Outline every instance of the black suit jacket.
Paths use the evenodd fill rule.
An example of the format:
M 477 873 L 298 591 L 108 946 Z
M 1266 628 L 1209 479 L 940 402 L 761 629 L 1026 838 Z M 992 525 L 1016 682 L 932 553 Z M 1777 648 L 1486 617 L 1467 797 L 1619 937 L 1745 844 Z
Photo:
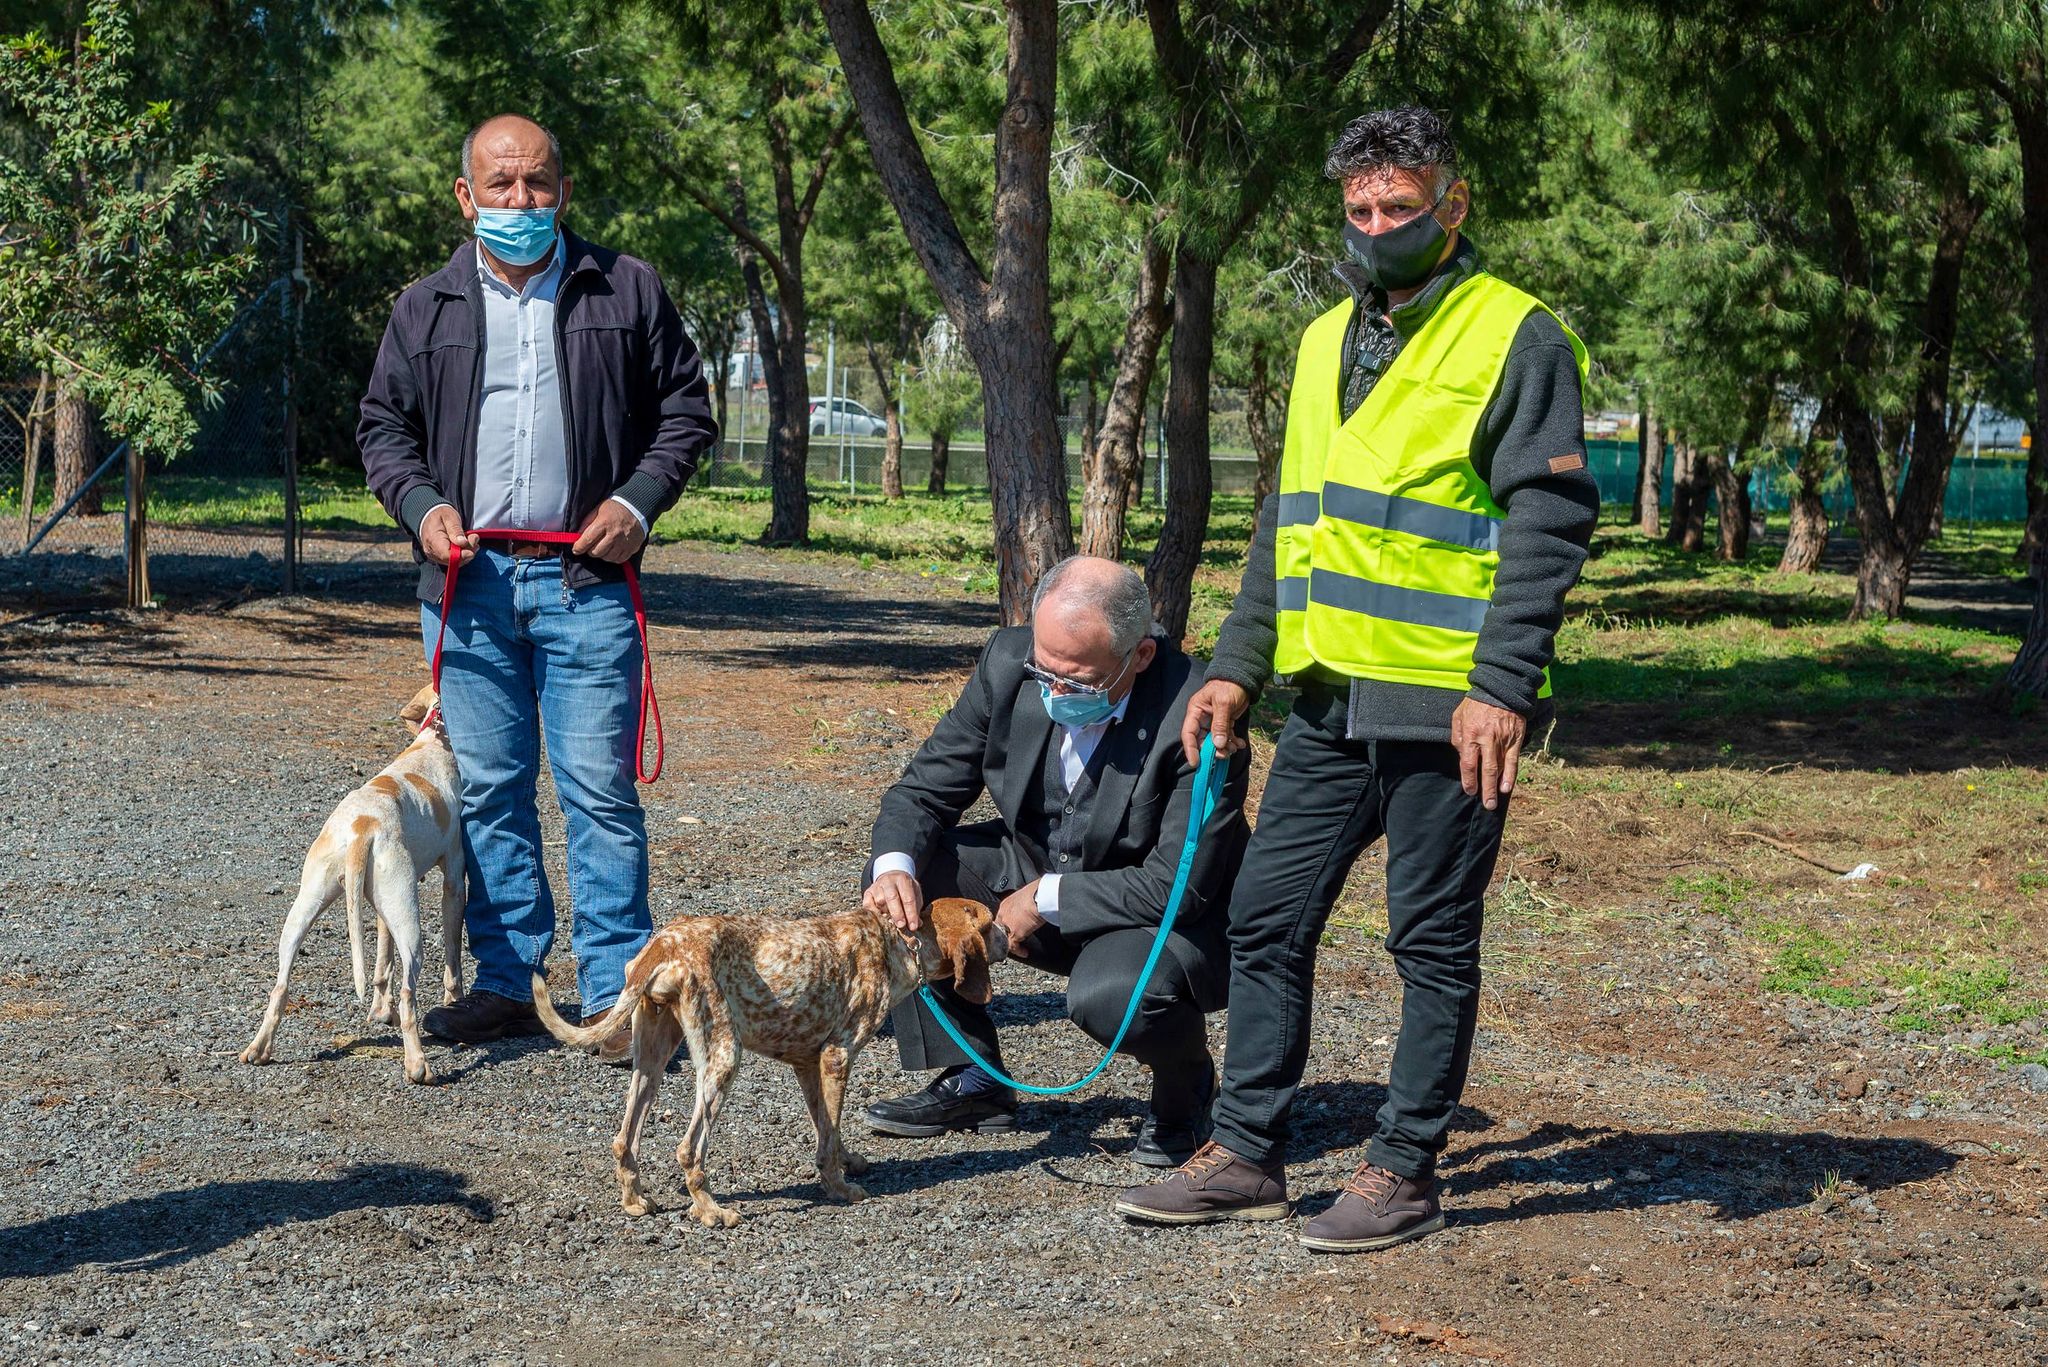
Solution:
M 1204 680 L 1188 656 L 1161 638 L 1151 665 L 1136 678 L 1124 716 L 1103 739 L 1095 800 L 1078 870 L 1061 869 L 1059 922 L 1063 934 L 1084 938 L 1118 928 L 1158 926 L 1179 864 L 1192 802 L 1195 771 L 1184 759 L 1179 736 L 1188 700 Z M 1020 831 L 1034 828 L 1044 797 L 1044 764 L 1057 729 L 1044 710 L 1037 684 L 1024 673 L 1032 638 L 1028 627 L 1002 628 L 990 638 L 962 694 L 883 799 L 872 837 L 873 853 L 906 852 L 925 869 L 942 838 L 986 790 L 1005 826 L 1005 892 L 1024 886 L 1050 869 L 1045 850 Z M 1243 812 L 1249 777 L 1249 748 L 1239 748 L 1227 761 L 1227 782 L 1203 834 L 1176 927 L 1199 939 L 1222 935 L 1223 910 L 1249 835 Z

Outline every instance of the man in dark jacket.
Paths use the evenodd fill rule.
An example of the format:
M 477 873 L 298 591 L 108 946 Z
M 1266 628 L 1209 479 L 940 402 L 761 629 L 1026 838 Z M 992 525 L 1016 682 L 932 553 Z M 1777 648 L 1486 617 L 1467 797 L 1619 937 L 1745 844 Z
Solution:
M 1015 960 L 1066 977 L 1068 1014 L 1097 1044 L 1108 1046 L 1123 1018 L 1162 919 L 1188 830 L 1196 769 L 1179 742 L 1187 700 L 1202 682 L 1188 657 L 1151 632 L 1150 596 L 1136 573 L 1110 560 L 1076 556 L 1050 569 L 1039 585 L 1030 626 L 1001 629 L 991 638 L 959 699 L 884 798 L 873 833 L 868 905 L 911 931 L 930 898 L 962 895 L 996 909 Z M 1224 1005 L 1228 972 L 1221 911 L 1247 839 L 1243 813 L 1250 757 L 1240 746 L 1206 826 L 1175 926 L 1121 1049 L 1152 1069 L 1151 1108 L 1132 1157 L 1155 1167 L 1183 1162 L 1204 1138 L 1216 1081 L 1202 1017 Z M 929 1088 L 870 1107 L 868 1121 L 877 1133 L 922 1137 L 958 1127 L 1003 1132 L 1015 1127 L 1015 1094 L 973 1065 L 915 996 L 894 1015 L 903 1066 L 945 1070 Z M 997 1036 L 986 1009 L 940 990 L 944 1010 L 984 1058 L 1001 1067 Z M 997 809 L 995 819 L 961 826 L 961 818 L 985 791 Z
M 468 887 L 465 922 L 476 969 L 474 990 L 459 1003 L 426 1014 L 429 1032 L 471 1043 L 540 1030 L 530 999 L 530 972 L 543 970 L 557 921 L 543 865 L 535 792 L 542 732 L 567 827 L 573 939 L 584 1018 L 602 1015 L 622 990 L 624 966 L 651 934 L 646 838 L 631 749 L 641 702 L 642 650 L 624 577 L 658 515 L 674 502 L 717 432 L 699 358 L 656 274 L 645 263 L 584 241 L 559 226 L 572 191 L 554 135 L 527 118 L 506 114 L 482 122 L 466 138 L 453 197 L 475 232 L 444 268 L 399 295 L 362 404 L 358 440 L 372 492 L 413 537 L 428 654 L 447 615 L 442 709 L 462 780 Z M 451 556 L 462 566 L 455 603 L 439 601 Z M 567 551 L 520 532 L 578 531 Z M 464 529 L 504 529 L 488 540 Z
M 1356 858 L 1385 835 L 1389 948 L 1403 985 L 1402 1020 L 1375 1134 L 1362 1163 L 1332 1206 L 1305 1223 L 1303 1243 L 1333 1253 L 1377 1249 L 1442 1228 L 1434 1168 L 1466 1077 L 1476 1019 L 1483 895 L 1496 860 L 1523 739 L 1550 716 L 1548 669 L 1565 595 L 1577 578 L 1600 505 L 1585 459 L 1582 423 L 1583 347 L 1542 303 L 1485 273 L 1459 231 L 1469 200 L 1447 127 L 1430 110 L 1382 110 L 1354 121 L 1337 140 L 1325 169 L 1343 187 L 1349 299 L 1308 327 L 1296 367 L 1280 490 L 1261 511 L 1240 593 L 1187 715 L 1185 746 L 1209 732 L 1224 746 L 1253 697 L 1277 673 L 1292 674 L 1301 693 L 1280 735 L 1245 864 L 1228 909 L 1233 962 L 1229 1039 L 1212 1143 L 1164 1182 L 1126 1192 L 1115 1208 L 1134 1220 L 1179 1224 L 1285 1215 L 1288 1114 L 1308 1056 L 1314 963 L 1321 930 Z

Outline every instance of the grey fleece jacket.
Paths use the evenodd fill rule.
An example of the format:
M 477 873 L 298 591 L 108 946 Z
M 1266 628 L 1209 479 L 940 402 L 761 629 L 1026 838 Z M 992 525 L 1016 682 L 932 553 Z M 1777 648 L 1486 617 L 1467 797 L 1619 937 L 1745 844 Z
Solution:
M 1494 592 L 1478 637 L 1467 691 L 1341 677 L 1316 665 L 1296 681 L 1350 689 L 1349 734 L 1353 739 L 1448 740 L 1451 715 L 1464 696 L 1514 711 L 1540 726 L 1552 709 L 1537 697 L 1562 617 L 1564 596 L 1577 580 L 1599 509 L 1598 487 L 1585 461 L 1582 396 L 1575 360 L 1560 324 L 1548 311 L 1536 310 L 1524 321 L 1511 347 L 1498 388 L 1479 424 L 1472 462 L 1505 512 Z M 1416 333 L 1451 287 L 1478 269 L 1477 252 L 1462 237 L 1453 254 L 1415 297 L 1390 311 L 1382 294 L 1349 262 L 1336 269 L 1358 302 L 1345 341 L 1343 413 L 1348 420 L 1406 339 Z M 1239 593 L 1220 633 L 1206 677 L 1234 681 L 1256 695 L 1272 679 L 1276 643 L 1275 552 L 1279 503 L 1275 496 L 1261 507 Z

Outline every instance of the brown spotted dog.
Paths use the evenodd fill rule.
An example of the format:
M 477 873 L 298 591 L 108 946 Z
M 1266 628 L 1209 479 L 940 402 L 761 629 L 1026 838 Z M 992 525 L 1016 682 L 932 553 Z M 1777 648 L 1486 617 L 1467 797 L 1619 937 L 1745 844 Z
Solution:
M 313 918 L 339 897 L 345 897 L 355 990 L 359 1002 L 366 994 L 360 906 L 367 899 L 377 919 L 378 945 L 369 1021 L 392 1023 L 391 958 L 395 947 L 398 967 L 397 1018 L 404 1042 L 404 1075 L 415 1084 L 434 1081 L 420 1041 L 414 998 L 420 965 L 419 881 L 438 864 L 442 873 L 442 933 L 445 953 L 443 1003 L 455 1002 L 461 991 L 461 953 L 465 876 L 459 778 L 432 687 L 422 688 L 399 714 L 416 737 L 388 767 L 341 801 L 306 854 L 299 891 L 280 934 L 278 973 L 257 1033 L 240 1057 L 247 1064 L 269 1062 L 293 962 Z
M 691 1198 L 690 1217 L 709 1227 L 732 1227 L 740 1216 L 715 1202 L 705 1187 L 705 1161 L 714 1124 L 744 1049 L 786 1062 L 796 1071 L 817 1136 L 817 1168 L 828 1196 L 851 1203 L 866 1194 L 844 1176 L 866 1171 L 866 1160 L 846 1148 L 838 1131 L 846 1080 L 859 1052 L 899 1002 L 926 981 L 948 981 L 966 999 L 985 1004 L 990 998 L 989 966 L 1006 956 L 1006 937 L 985 906 L 961 898 L 933 901 L 915 937 L 906 938 L 878 914 L 865 910 L 808 919 L 744 916 L 684 917 L 660 930 L 628 965 L 626 989 L 602 1023 L 582 1029 L 567 1025 L 553 1008 L 545 980 L 534 975 L 534 1003 L 541 1020 L 557 1039 L 579 1048 L 595 1048 L 631 1024 L 634 1065 L 622 1124 L 612 1147 L 625 1211 L 638 1217 L 655 1209 L 641 1190 L 638 1157 L 639 1134 L 668 1062 L 685 1037 L 697 1072 L 693 1110 L 677 1153 Z

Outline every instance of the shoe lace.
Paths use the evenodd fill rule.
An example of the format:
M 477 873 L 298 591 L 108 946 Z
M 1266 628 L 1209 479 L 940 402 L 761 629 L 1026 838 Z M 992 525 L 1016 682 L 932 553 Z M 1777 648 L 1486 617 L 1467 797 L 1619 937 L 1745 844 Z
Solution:
M 1193 1179 L 1202 1179 L 1233 1162 L 1233 1155 L 1214 1140 L 1205 1143 L 1187 1160 L 1183 1163 L 1180 1170 Z
M 1341 1190 L 1356 1195 L 1369 1204 L 1376 1207 L 1395 1190 L 1399 1180 L 1396 1174 L 1367 1162 L 1361 1164 Z

